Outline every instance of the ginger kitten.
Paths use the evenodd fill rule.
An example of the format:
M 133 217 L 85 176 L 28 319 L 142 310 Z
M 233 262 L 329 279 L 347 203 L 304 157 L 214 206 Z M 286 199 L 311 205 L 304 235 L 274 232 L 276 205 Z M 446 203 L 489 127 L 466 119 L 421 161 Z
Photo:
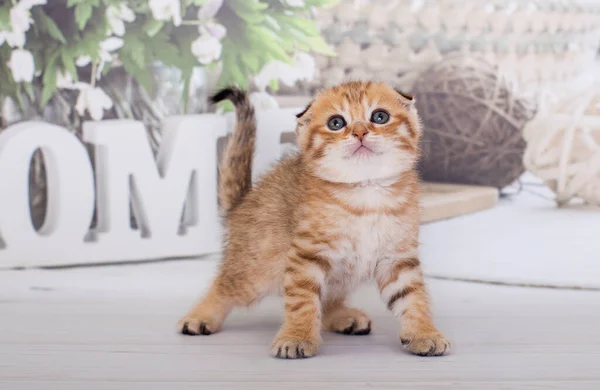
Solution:
M 399 320 L 401 344 L 409 351 L 418 355 L 443 355 L 449 351 L 449 342 L 433 325 L 418 255 L 419 209 L 418 176 L 414 169 L 419 153 L 420 125 L 412 99 L 381 83 L 369 82 L 350 82 L 322 91 L 297 118 L 297 138 L 300 152 L 280 162 L 252 188 L 251 171 L 256 129 L 254 114 L 246 93 L 232 87 L 215 94 L 213 102 L 230 99 L 236 106 L 237 123 L 221 164 L 219 196 L 227 230 L 221 267 L 212 285 L 204 296 L 179 323 L 180 332 L 190 335 L 208 335 L 218 331 L 232 308 L 247 306 L 270 294 L 284 293 L 285 320 L 271 347 L 271 356 L 283 358 L 301 358 L 313 356 L 319 348 L 322 329 L 353 335 L 363 335 L 371 332 L 371 321 L 363 311 L 345 306 L 346 297 L 361 283 L 374 278 L 386 305 Z

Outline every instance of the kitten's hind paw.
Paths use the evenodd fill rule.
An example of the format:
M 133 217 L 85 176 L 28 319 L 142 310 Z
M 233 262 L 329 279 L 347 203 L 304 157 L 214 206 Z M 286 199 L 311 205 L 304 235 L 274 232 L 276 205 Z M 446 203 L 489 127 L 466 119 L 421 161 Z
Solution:
M 357 309 L 349 308 L 345 308 L 345 307 L 328 314 L 325 317 L 324 322 L 326 329 L 338 333 L 349 335 L 370 335 L 372 323 L 369 317 L 361 311 Z

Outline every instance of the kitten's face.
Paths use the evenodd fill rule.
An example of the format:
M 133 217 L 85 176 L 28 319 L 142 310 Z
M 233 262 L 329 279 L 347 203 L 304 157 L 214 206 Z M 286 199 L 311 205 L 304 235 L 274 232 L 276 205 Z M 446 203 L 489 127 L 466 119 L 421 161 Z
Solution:
M 418 145 L 421 131 L 417 115 L 412 99 L 381 83 L 367 82 L 350 82 L 326 90 L 320 93 L 303 113 L 298 114 L 298 143 L 306 162 L 312 166 L 316 175 L 327 181 L 342 183 L 354 183 L 392 178 L 413 168 L 418 157 Z

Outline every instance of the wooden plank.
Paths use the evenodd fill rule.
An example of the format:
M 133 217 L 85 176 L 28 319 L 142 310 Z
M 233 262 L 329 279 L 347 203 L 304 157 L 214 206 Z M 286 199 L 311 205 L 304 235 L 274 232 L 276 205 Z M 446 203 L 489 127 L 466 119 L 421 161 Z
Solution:
M 171 382 L 113 382 L 109 381 L 101 382 L 67 382 L 63 381 L 55 382 L 29 381 L 25 382 L 8 382 L 0 383 L 0 390 L 143 390 L 194 390 L 203 389 L 210 390 L 214 389 L 235 390 L 245 389 L 256 390 L 296 390 L 317 389 L 321 390 L 334 389 L 347 389 L 351 390 L 378 389 L 396 390 L 400 389 L 421 390 L 442 390 L 451 389 L 474 390 L 595 390 L 600 389 L 600 381 L 569 381 L 537 382 L 517 381 L 489 382 L 434 382 L 424 381 L 416 383 L 403 381 L 391 382 L 338 382 L 334 384 L 330 382 L 310 382 L 306 381 L 298 382 L 281 381 L 275 382 Z
M 439 358 L 421 358 L 402 352 L 398 339 L 398 323 L 385 308 L 374 285 L 365 286 L 354 295 L 351 304 L 366 311 L 373 320 L 373 335 L 356 337 L 325 333 L 321 353 L 316 358 L 299 361 L 281 361 L 268 357 L 268 347 L 281 323 L 283 307 L 281 298 L 270 298 L 249 310 L 235 310 L 222 332 L 209 337 L 186 337 L 175 333 L 175 324 L 209 282 L 210 260 L 130 266 L 85 268 L 55 271 L 40 270 L 0 272 L 0 390 L 86 390 L 223 389 L 409 389 L 416 390 L 457 388 L 466 390 L 517 389 L 559 389 L 596 390 L 600 383 L 600 292 L 516 288 L 433 280 L 427 280 L 436 322 L 453 343 L 452 355 Z
M 275 389 L 404 388 L 417 390 L 458 388 L 470 390 L 507 389 L 596 389 L 600 381 L 597 363 L 600 358 L 600 294 L 591 292 L 523 289 L 429 280 L 437 324 L 453 341 L 453 354 L 439 358 L 422 358 L 403 353 L 397 340 L 398 324 L 382 303 L 374 286 L 364 287 L 353 297 L 352 304 L 365 310 L 373 317 L 373 335 L 354 337 L 325 333 L 321 354 L 314 358 L 300 361 L 281 361 L 268 357 L 268 346 L 281 323 L 282 305 L 280 298 L 271 298 L 250 310 L 237 310 L 226 323 L 223 332 L 209 337 L 184 337 L 174 331 L 174 323 L 205 287 L 202 262 L 182 262 L 140 266 L 108 267 L 55 271 L 31 271 L 0 273 L 0 310 L 3 314 L 0 324 L 0 389 L 20 390 L 43 389 L 175 389 Z M 147 285 L 123 284 L 134 279 L 143 280 Z M 174 287 L 182 285 L 190 292 L 183 295 Z M 29 286 L 43 286 L 47 288 L 31 290 Z M 51 278 L 55 287 L 48 286 Z
M 421 187 L 422 198 L 421 202 L 422 206 L 421 223 L 426 223 L 472 213 L 490 208 L 497 204 L 499 197 L 499 191 L 495 188 L 491 187 L 425 182 Z

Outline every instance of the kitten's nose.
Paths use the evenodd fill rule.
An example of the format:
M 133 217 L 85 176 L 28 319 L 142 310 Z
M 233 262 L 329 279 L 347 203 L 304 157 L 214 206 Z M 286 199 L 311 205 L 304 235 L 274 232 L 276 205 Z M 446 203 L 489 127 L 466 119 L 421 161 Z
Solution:
M 362 142 L 364 138 L 368 133 L 368 132 L 367 128 L 363 125 L 355 125 L 352 132 L 353 136 L 357 137 L 361 142 Z

